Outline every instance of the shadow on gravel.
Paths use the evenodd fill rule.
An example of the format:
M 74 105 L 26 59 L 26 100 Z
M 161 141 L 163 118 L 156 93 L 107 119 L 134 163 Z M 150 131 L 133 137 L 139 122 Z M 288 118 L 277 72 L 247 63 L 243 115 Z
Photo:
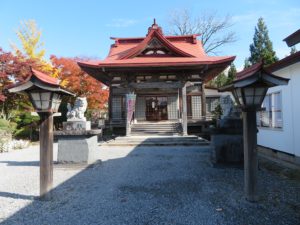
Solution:
M 39 166 L 39 161 L 26 161 L 22 162 L 18 161 L 0 161 L 0 163 L 4 163 L 8 164 L 5 166 Z
M 268 224 L 272 225 L 281 223 L 288 224 L 297 224 L 300 207 L 299 186 L 291 182 L 286 185 L 285 180 L 279 177 L 266 175 L 263 169 L 259 171 L 259 177 L 261 201 L 257 203 L 248 203 L 244 197 L 244 171 L 235 169 L 216 169 L 208 166 L 209 146 L 184 147 L 136 147 L 126 154 L 126 148 L 105 148 L 106 154 L 112 154 L 116 159 L 103 160 L 95 170 L 83 170 L 56 187 L 53 191 L 54 197 L 52 201 L 45 202 L 32 200 L 29 204 L 5 220 L 3 224 L 136 224 L 140 225 L 147 224 L 203 224 L 207 225 L 214 224 Z M 66 174 L 70 171 L 55 169 L 54 174 L 55 181 L 55 173 Z M 21 198 L 28 199 L 27 196 L 19 196 L 13 193 L 11 198 Z M 10 193 L 1 193 L 5 196 L 10 197 Z M 280 192 L 275 191 L 280 188 Z
M 29 199 L 27 200 L 37 199 L 38 197 L 39 196 L 25 195 L 18 194 L 6 192 L 0 192 L 0 196 L 5 197 L 7 197 L 17 199 Z

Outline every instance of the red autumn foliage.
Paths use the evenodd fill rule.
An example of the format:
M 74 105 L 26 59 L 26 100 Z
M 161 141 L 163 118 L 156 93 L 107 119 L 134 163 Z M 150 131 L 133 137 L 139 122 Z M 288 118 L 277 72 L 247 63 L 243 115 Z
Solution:
M 103 84 L 87 74 L 86 72 L 82 71 L 80 67 L 78 66 L 77 62 L 84 62 L 97 60 L 97 58 L 84 56 L 78 57 L 73 57 L 67 58 L 63 57 L 57 58 L 54 54 L 50 58 L 54 67 L 61 70 L 58 75 L 59 80 L 61 84 L 70 90 L 76 93 L 76 97 L 86 97 L 88 104 L 88 108 L 97 110 L 106 109 L 108 102 L 109 89 Z M 74 98 L 68 98 L 67 101 L 74 101 Z
M 22 82 L 29 76 L 31 72 L 29 66 L 31 66 L 36 69 L 40 69 L 40 66 L 37 60 L 28 59 L 24 56 L 13 55 L 11 52 L 4 52 L 0 47 L 0 118 L 5 119 L 9 121 L 13 117 L 17 110 L 27 110 L 33 107 L 32 106 L 27 95 L 24 95 L 16 93 L 9 93 L 8 89 Z

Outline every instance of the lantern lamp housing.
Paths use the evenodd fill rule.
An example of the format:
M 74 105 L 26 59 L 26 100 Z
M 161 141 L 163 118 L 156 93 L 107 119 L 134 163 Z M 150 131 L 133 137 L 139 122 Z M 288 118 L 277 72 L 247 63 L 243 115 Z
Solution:
M 28 95 L 36 111 L 41 111 L 58 112 L 58 109 L 60 105 L 62 97 L 62 94 L 53 92 L 45 91 L 34 90 L 28 92 Z

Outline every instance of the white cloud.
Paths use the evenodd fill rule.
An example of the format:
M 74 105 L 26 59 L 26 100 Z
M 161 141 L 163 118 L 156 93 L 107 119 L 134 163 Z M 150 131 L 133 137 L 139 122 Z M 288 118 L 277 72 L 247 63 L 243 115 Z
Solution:
M 239 72 L 243 70 L 244 68 L 244 63 L 242 66 L 238 67 L 236 67 L 236 71 Z M 224 70 L 225 75 L 228 76 L 228 74 L 230 67 L 228 67 L 228 68 Z
M 106 26 L 111 27 L 126 27 L 134 24 L 138 22 L 135 20 L 118 19 L 114 19 L 112 23 L 108 24 L 106 24 Z
M 258 17 L 257 16 L 256 14 L 249 14 L 247 15 L 243 15 L 233 16 L 233 18 L 232 18 L 234 22 L 237 22 L 246 21 L 252 20 Z
M 274 49 L 276 52 L 276 56 L 280 59 L 286 58 L 285 57 L 290 55 L 290 53 L 291 49 L 289 48 L 283 48 L 279 49 Z
M 293 8 L 292 11 L 295 12 L 300 12 L 300 8 Z

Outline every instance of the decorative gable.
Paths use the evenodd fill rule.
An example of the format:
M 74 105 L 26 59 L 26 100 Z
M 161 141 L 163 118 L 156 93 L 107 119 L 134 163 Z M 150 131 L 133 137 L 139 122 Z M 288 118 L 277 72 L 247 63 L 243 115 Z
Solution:
M 144 57 L 151 56 L 156 55 L 154 56 L 173 57 L 175 56 L 180 57 L 196 57 L 176 47 L 169 41 L 166 38 L 163 34 L 161 28 L 156 25 L 154 20 L 154 24 L 148 29 L 148 33 L 145 39 L 128 53 L 118 58 L 118 60 L 127 59 L 131 59 L 137 57 Z
M 179 56 L 179 55 L 173 52 L 168 48 L 161 43 L 155 38 L 153 38 L 149 43 L 149 44 L 145 46 L 142 50 L 139 51 L 139 54 L 136 55 L 136 57 L 141 57 L 158 56 L 163 57 L 161 56 L 170 57 Z

